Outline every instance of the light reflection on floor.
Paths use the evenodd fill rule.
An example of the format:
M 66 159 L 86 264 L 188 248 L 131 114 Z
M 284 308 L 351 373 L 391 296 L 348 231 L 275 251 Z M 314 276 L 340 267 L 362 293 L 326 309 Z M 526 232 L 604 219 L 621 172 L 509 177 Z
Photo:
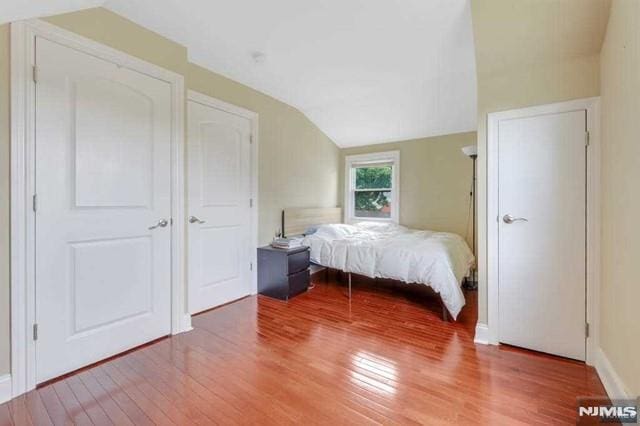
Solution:
M 365 351 L 360 351 L 351 356 L 352 369 L 351 374 L 351 382 L 355 385 L 387 396 L 396 394 L 398 374 L 395 362 L 372 354 Z

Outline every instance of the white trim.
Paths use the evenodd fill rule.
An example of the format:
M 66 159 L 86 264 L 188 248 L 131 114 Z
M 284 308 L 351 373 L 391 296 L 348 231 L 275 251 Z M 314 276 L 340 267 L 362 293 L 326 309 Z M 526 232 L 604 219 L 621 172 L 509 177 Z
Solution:
M 400 211 L 401 206 L 400 201 L 400 150 L 378 152 L 345 156 L 344 193 L 344 217 L 345 223 L 354 223 L 360 221 L 375 221 L 399 223 Z M 359 218 L 354 216 L 351 189 L 353 182 L 353 176 L 351 172 L 353 166 L 359 163 L 389 162 L 393 163 L 392 188 L 391 219 L 371 218 Z
M 34 153 L 34 136 L 35 85 L 30 75 L 35 61 L 35 37 L 41 37 L 165 81 L 172 86 L 172 165 L 171 176 L 172 198 L 172 218 L 175 225 L 172 229 L 172 296 L 171 333 L 176 334 L 190 329 L 190 320 L 185 317 L 186 307 L 184 236 L 184 81 L 182 76 L 48 23 L 36 19 L 11 23 L 11 255 L 11 329 L 12 389 L 14 397 L 34 388 L 36 384 L 35 371 L 35 346 L 31 336 L 31 326 L 35 321 L 35 301 L 34 216 L 30 205 L 34 187 L 35 162 Z
M 489 343 L 489 331 L 487 325 L 483 323 L 477 323 L 476 326 L 475 330 L 474 343 L 488 345 Z
M 600 136 L 600 97 L 589 98 L 488 114 L 487 131 L 487 269 L 487 311 L 488 340 L 490 344 L 499 344 L 498 320 L 499 316 L 498 287 L 498 207 L 498 123 L 502 120 L 541 115 L 583 110 L 587 111 L 587 129 L 590 134 L 590 142 L 587 152 L 587 288 L 586 320 L 590 325 L 590 334 L 586 342 L 586 364 L 595 364 L 599 342 L 599 304 L 600 282 Z
M 173 223 L 172 230 L 172 309 L 172 325 L 171 330 L 173 335 L 192 330 L 191 317 L 187 312 L 186 291 L 186 258 L 185 239 L 186 235 L 185 196 L 185 137 L 184 122 L 185 116 L 184 109 L 185 105 L 184 94 L 184 77 L 174 73 L 170 82 L 172 87 L 172 134 L 171 185 L 172 203 L 171 207 Z M 143 64 L 142 69 L 147 68 Z
M 608 396 L 612 399 L 628 399 L 632 398 L 631 394 L 627 389 L 623 381 L 617 373 L 601 348 L 597 348 L 596 354 L 595 365 L 596 370 L 604 386 Z
M 258 156 L 259 150 L 259 114 L 255 112 L 220 100 L 192 90 L 188 90 L 187 95 L 188 100 L 246 118 L 251 122 L 251 132 L 252 136 L 251 151 L 251 183 L 250 196 L 253 200 L 253 204 L 250 222 L 250 231 L 251 251 L 250 260 L 253 266 L 251 273 L 251 295 L 257 294 L 257 248 L 259 244 L 258 228 L 259 196 L 258 198 L 259 167 L 258 169 L 259 160 Z
M 9 401 L 12 397 L 12 382 L 10 373 L 0 376 L 0 404 Z

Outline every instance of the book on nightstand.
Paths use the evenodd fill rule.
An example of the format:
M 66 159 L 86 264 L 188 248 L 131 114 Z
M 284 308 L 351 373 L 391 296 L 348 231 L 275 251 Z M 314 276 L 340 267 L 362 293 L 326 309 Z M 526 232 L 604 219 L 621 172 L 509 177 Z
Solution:
M 302 240 L 304 240 L 301 237 L 297 238 L 275 238 L 271 244 L 272 247 L 281 249 L 288 250 L 300 247 L 302 247 Z

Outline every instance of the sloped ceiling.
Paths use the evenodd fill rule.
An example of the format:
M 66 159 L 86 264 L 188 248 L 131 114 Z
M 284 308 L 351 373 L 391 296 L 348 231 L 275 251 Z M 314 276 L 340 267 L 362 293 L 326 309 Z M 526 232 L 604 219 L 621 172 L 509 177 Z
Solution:
M 100 6 L 104 3 L 104 0 L 2 0 L 0 3 L 0 24 L 25 19 L 47 16 L 69 12 Z
M 299 109 L 341 147 L 385 142 L 476 130 L 476 78 L 470 0 L 324 0 L 320 1 L 282 0 L 107 0 L 55 0 L 31 1 L 2 0 L 0 15 L 5 21 L 47 15 L 95 6 L 99 4 L 145 27 L 186 46 L 192 62 L 266 93 Z
M 340 146 L 351 146 L 474 130 L 476 126 L 476 98 L 475 65 L 469 0 L 325 0 L 321 1 L 277 0 L 262 1 L 256 0 L 108 0 L 105 7 L 188 47 L 191 61 L 270 95 L 299 109 Z M 264 55 L 261 61 L 255 61 L 252 55 L 258 52 Z

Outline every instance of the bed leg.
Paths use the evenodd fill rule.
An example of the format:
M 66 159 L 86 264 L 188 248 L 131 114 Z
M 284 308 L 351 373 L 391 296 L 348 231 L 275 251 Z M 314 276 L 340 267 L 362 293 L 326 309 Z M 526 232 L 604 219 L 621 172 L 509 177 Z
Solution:
M 352 277 L 351 273 L 348 273 L 348 285 L 349 299 L 351 299 L 352 287 Z
M 440 299 L 440 302 L 442 310 L 442 320 L 445 322 L 450 322 L 450 315 L 445 305 L 442 301 L 442 299 Z

